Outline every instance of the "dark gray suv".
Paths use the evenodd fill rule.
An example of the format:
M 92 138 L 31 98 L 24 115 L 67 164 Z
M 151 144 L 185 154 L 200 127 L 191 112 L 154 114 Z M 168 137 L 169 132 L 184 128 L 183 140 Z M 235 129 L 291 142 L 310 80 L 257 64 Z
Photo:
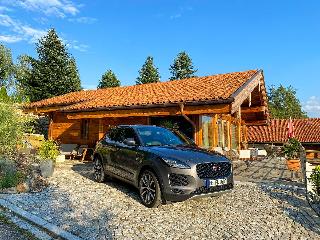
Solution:
M 118 178 L 133 185 L 139 189 L 139 193 L 142 203 L 148 207 L 158 207 L 161 203 L 182 201 L 191 198 L 216 195 L 231 190 L 233 187 L 232 165 L 227 158 L 217 153 L 199 148 L 189 139 L 182 134 L 161 127 L 145 125 L 121 125 L 110 130 L 106 134 L 97 144 L 94 154 L 94 166 L 95 180 L 98 182 L 103 182 L 107 176 Z

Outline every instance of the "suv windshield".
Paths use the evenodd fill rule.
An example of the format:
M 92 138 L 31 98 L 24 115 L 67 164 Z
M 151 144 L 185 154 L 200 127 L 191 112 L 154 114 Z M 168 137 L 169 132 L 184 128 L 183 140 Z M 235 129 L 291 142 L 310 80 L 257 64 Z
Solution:
M 138 126 L 137 131 L 142 141 L 142 145 L 147 146 L 162 146 L 166 145 L 173 146 L 182 145 L 186 145 L 189 143 L 184 140 L 167 129 L 159 127 L 151 127 L 145 126 L 147 127 L 139 127 Z

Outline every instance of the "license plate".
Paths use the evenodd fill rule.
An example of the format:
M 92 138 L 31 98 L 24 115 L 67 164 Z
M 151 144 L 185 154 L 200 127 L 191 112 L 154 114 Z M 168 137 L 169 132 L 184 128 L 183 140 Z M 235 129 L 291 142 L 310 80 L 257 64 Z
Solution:
M 220 179 L 211 179 L 207 180 L 207 186 L 209 187 L 213 187 L 217 186 L 226 185 L 227 183 L 227 178 L 224 178 Z

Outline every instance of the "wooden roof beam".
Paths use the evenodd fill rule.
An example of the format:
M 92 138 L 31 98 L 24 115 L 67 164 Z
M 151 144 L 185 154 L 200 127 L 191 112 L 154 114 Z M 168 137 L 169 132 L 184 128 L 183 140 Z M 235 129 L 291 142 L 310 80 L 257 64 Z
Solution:
M 269 121 L 267 119 L 265 120 L 261 120 L 249 121 L 245 121 L 245 124 L 248 126 L 256 125 L 254 126 L 259 125 L 268 125 Z
M 258 113 L 262 112 L 265 113 L 266 111 L 266 106 L 259 106 L 255 107 L 241 107 L 241 110 L 242 114 L 254 113 Z
M 93 118 L 97 119 L 101 118 L 116 117 L 121 117 L 156 116 L 170 116 L 181 115 L 181 109 L 177 103 L 176 107 L 152 108 L 131 109 L 121 110 L 98 111 L 84 112 L 72 112 L 68 113 L 67 118 L 70 119 L 76 119 Z M 223 113 L 230 113 L 230 104 L 219 104 L 217 105 L 213 105 L 191 106 L 185 105 L 183 111 L 184 114 L 189 115 L 212 114 Z

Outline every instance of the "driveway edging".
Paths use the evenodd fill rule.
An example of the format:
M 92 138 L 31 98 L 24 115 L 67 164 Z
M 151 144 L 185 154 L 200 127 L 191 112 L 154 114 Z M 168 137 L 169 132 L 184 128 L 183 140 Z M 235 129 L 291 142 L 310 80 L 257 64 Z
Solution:
M 66 231 L 54 224 L 50 223 L 45 220 L 26 211 L 18 207 L 6 200 L 0 198 L 0 206 L 1 206 L 11 211 L 20 217 L 25 219 L 42 228 L 46 230 L 54 235 L 63 239 L 70 240 L 80 240 L 83 239 L 71 233 Z

